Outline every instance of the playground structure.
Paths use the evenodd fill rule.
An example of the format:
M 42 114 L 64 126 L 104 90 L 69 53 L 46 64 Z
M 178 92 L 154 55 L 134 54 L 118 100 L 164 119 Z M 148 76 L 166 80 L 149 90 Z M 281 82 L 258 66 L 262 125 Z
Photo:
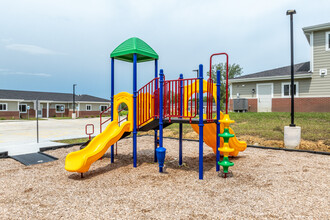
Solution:
M 179 123 L 179 165 L 183 164 L 182 156 L 183 152 L 182 139 L 182 123 L 190 123 L 192 127 L 199 135 L 199 179 L 203 179 L 203 144 L 204 142 L 211 147 L 216 155 L 216 171 L 220 171 L 220 165 L 224 167 L 228 172 L 228 166 L 218 163 L 221 152 L 228 160 L 228 155 L 236 156 L 241 151 L 246 150 L 246 143 L 238 141 L 233 131 L 229 126 L 227 119 L 228 107 L 228 77 L 227 75 L 226 102 L 226 117 L 220 111 L 220 71 L 217 71 L 217 82 L 215 85 L 210 75 L 207 81 L 203 79 L 203 65 L 199 65 L 199 74 L 198 78 L 192 78 L 184 79 L 181 73 L 179 79 L 169 80 L 165 79 L 164 71 L 160 69 L 158 77 L 158 54 L 147 44 L 139 38 L 130 38 L 118 46 L 111 54 L 111 122 L 102 133 L 97 136 L 82 150 L 70 153 L 66 156 L 65 169 L 71 172 L 77 172 L 82 174 L 88 171 L 92 163 L 93 163 L 104 155 L 110 146 L 111 152 L 111 163 L 114 163 L 114 145 L 117 141 L 133 132 L 133 167 L 137 167 L 137 131 L 143 131 L 154 130 L 154 162 L 159 162 L 159 171 L 162 172 L 166 149 L 163 146 L 163 128 L 175 123 Z M 115 95 L 114 90 L 115 81 L 114 66 L 115 59 L 133 63 L 133 95 L 126 92 L 121 92 Z M 146 61 L 155 61 L 155 75 L 153 79 L 137 91 L 137 64 Z M 120 124 L 118 109 L 121 103 L 125 103 L 128 108 L 127 122 Z M 210 59 L 210 72 L 211 74 L 212 61 L 212 57 L 216 55 L 226 55 L 228 64 L 228 55 L 224 53 L 213 54 Z M 205 115 L 203 105 L 204 93 L 207 93 Z M 216 102 L 216 112 L 213 111 L 213 103 Z M 102 121 L 100 121 L 100 126 L 102 129 Z M 218 136 L 220 133 L 225 136 Z M 228 134 L 231 138 L 227 138 Z M 212 116 L 216 113 L 215 117 Z

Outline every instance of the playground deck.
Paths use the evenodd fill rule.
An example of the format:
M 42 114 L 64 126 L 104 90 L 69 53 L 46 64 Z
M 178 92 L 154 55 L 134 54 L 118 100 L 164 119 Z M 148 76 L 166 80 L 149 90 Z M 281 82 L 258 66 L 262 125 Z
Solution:
M 176 140 L 164 139 L 164 145 L 168 150 L 166 157 L 166 172 L 161 175 L 158 171 L 158 164 L 153 164 L 153 144 L 150 137 L 138 137 L 138 168 L 132 168 L 132 138 L 127 138 L 118 142 L 118 154 L 115 158 L 115 164 L 109 165 L 110 159 L 108 153 L 106 158 L 94 163 L 83 179 L 76 173 L 69 173 L 63 169 L 65 157 L 69 152 L 78 150 L 79 146 L 71 148 L 45 152 L 60 159 L 54 162 L 26 167 L 11 159 L 0 159 L 0 216 L 4 219 L 15 219 L 19 218 L 32 219 L 103 219 L 150 219 L 154 218 L 163 219 L 207 219 L 232 218 L 262 218 L 266 219 L 291 218 L 302 218 L 327 219 L 329 215 L 330 195 L 329 189 L 330 175 L 330 160 L 329 156 L 248 148 L 236 158 L 230 159 L 236 164 L 232 168 L 235 178 L 222 179 L 218 177 L 215 171 L 215 156 L 210 147 L 204 145 L 204 181 L 198 180 L 198 142 L 183 141 L 184 167 L 178 168 L 178 144 Z

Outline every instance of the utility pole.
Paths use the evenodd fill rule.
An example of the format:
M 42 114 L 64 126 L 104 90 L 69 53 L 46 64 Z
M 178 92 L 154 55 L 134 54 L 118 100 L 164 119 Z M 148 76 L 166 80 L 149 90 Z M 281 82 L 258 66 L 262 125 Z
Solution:
M 73 116 L 74 114 L 73 118 L 76 118 L 75 113 L 75 88 L 77 85 L 78 84 L 73 84 Z
M 37 128 L 37 143 L 39 143 L 39 127 L 38 123 L 39 113 L 39 106 L 38 108 L 39 102 L 37 98 L 36 103 L 36 114 L 37 112 L 36 116 Z

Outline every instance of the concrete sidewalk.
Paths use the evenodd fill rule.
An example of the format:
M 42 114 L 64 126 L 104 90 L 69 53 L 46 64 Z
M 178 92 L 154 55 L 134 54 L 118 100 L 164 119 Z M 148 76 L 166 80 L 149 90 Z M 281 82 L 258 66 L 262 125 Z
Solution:
M 36 121 L 16 120 L 0 121 L 0 152 L 4 152 L 7 151 L 10 156 L 28 153 L 38 152 L 40 147 L 44 147 L 64 145 L 53 141 L 58 140 L 67 139 L 88 137 L 85 133 L 85 124 L 94 124 L 94 137 L 100 133 L 100 118 L 87 118 L 85 119 L 47 119 L 39 120 L 39 144 L 37 141 Z M 103 131 L 109 123 L 108 122 L 103 127 Z M 106 120 L 107 118 L 102 119 Z

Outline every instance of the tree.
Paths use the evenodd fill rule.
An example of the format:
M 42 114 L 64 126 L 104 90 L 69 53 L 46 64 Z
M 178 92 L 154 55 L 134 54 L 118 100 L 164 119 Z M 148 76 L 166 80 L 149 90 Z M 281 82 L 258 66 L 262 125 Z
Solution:
M 223 110 L 225 109 L 226 95 L 226 63 L 218 63 L 220 64 L 216 64 L 212 65 L 212 78 L 215 84 L 216 82 L 216 74 L 217 70 L 220 70 L 220 82 L 221 84 L 220 89 L 221 93 L 220 97 L 221 109 Z M 243 68 L 238 64 L 234 64 L 229 64 L 228 67 L 228 77 L 229 79 L 240 76 L 243 72 Z M 230 92 L 228 87 L 228 97 L 230 93 Z

